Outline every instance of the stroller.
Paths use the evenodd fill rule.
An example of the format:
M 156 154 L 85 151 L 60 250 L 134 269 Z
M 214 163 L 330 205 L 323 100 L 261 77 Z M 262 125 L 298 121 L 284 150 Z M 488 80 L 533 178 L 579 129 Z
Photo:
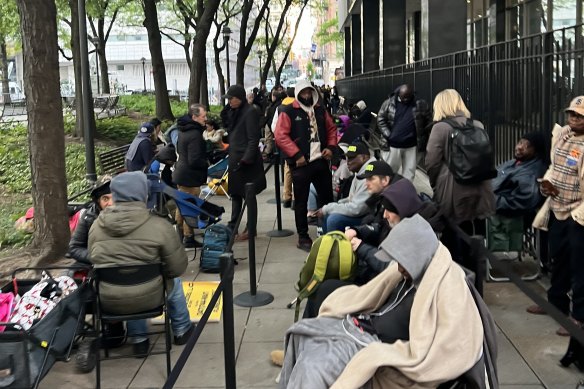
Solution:
M 228 168 L 229 164 L 227 152 L 223 150 L 215 152 L 211 160 L 213 163 L 207 170 L 207 175 L 210 180 L 209 187 L 209 192 L 204 197 L 205 200 L 210 197 L 216 194 L 218 190 L 221 190 L 230 201 L 231 199 L 224 184 L 226 184 L 228 180 Z
M 166 216 L 173 220 L 172 216 L 172 212 L 169 212 L 169 203 L 173 200 L 186 223 L 192 228 L 199 229 L 203 229 L 222 220 L 221 215 L 226 211 L 223 207 L 215 205 L 200 198 L 184 192 L 176 190 L 162 182 L 157 175 L 147 174 L 150 184 L 150 195 L 148 201 L 148 207 L 161 216 Z M 180 237 L 182 230 L 181 228 L 177 228 Z
M 0 335 L 0 387 L 5 388 L 37 388 L 40 382 L 57 360 L 68 361 L 71 353 L 78 329 L 83 321 L 85 311 L 83 306 L 91 293 L 88 278 L 74 279 L 77 288 L 58 301 L 56 305 L 40 319 L 35 319 L 27 330 L 17 323 L 0 323 L 6 328 Z M 56 266 L 43 268 L 20 268 L 12 272 L 12 281 L 2 287 L 2 293 L 12 293 L 16 296 L 22 296 L 42 281 L 47 284 L 41 292 L 41 297 L 49 289 L 54 292 L 48 300 L 60 295 L 62 291 L 54 278 L 50 275 L 49 270 L 61 269 L 72 271 L 77 267 L 60 267 Z M 17 274 L 25 271 L 44 271 L 46 279 L 18 279 Z M 34 310 L 35 315 L 41 311 L 39 298 L 39 305 Z

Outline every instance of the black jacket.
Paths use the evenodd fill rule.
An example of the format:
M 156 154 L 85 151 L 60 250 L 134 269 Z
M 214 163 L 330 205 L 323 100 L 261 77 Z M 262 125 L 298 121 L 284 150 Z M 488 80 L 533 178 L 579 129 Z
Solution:
M 177 145 L 178 160 L 175 165 L 175 169 L 172 177 L 175 184 L 186 187 L 198 187 L 206 183 L 208 166 L 206 154 L 206 144 L 203 135 L 204 127 L 200 124 L 196 122 L 188 115 L 185 115 L 178 120 L 179 135 Z
M 263 165 L 262 157 L 258 147 L 260 136 L 259 120 L 260 120 L 258 111 L 246 102 L 242 102 L 242 105 L 237 109 L 227 111 L 229 125 L 229 179 L 228 192 L 232 195 L 245 196 L 245 183 L 255 183 L 256 193 L 259 193 L 265 189 L 267 185 Z
M 400 134 L 392 134 L 399 90 L 397 88 L 382 105 L 378 113 L 378 126 L 382 135 L 389 144 L 383 145 L 381 149 L 388 150 L 392 143 L 401 141 L 401 139 L 393 139 Z M 426 101 L 419 99 L 412 102 L 412 111 L 414 118 L 416 134 L 415 135 L 419 150 L 424 146 L 423 150 L 425 151 L 425 147 L 429 133 L 429 124 L 431 124 L 431 111 L 429 106 Z
M 79 218 L 78 223 L 69 243 L 69 254 L 72 258 L 81 263 L 91 265 L 91 262 L 89 257 L 88 244 L 89 231 L 93 223 L 99 215 L 98 207 L 94 202 L 89 207 L 83 210 Z

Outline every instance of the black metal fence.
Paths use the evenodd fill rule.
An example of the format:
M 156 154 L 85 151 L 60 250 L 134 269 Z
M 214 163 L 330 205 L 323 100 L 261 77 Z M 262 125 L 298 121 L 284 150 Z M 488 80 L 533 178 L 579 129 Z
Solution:
M 584 54 L 582 25 L 579 25 L 460 52 L 354 76 L 337 81 L 337 87 L 340 95 L 345 97 L 350 104 L 363 99 L 373 111 L 378 110 L 381 104 L 396 87 L 404 83 L 413 85 L 419 98 L 432 102 L 436 94 L 444 89 L 453 88 L 460 93 L 474 117 L 484 123 L 496 148 L 498 163 L 508 159 L 513 155 L 514 145 L 521 134 L 534 130 L 550 131 L 554 123 L 564 124 L 565 119 L 563 110 L 575 96 L 584 94 Z

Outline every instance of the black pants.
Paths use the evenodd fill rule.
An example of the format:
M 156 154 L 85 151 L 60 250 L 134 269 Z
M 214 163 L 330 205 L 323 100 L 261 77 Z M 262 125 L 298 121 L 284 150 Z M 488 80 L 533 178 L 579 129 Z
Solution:
M 238 195 L 232 195 L 231 199 L 232 205 L 231 219 L 228 223 L 228 227 L 231 229 L 233 234 L 237 234 L 238 232 L 239 231 L 235 230 L 235 225 L 240 214 L 242 210 L 243 204 L 243 197 Z
M 574 221 L 571 217 L 565 220 L 557 220 L 552 211 L 550 215 L 549 228 L 549 248 L 551 260 L 551 285 L 548 291 L 548 301 L 568 316 L 570 312 L 570 300 L 567 293 L 572 290 L 572 317 L 579 321 L 584 322 L 584 262 L 583 258 L 584 248 L 584 226 Z
M 297 232 L 300 237 L 308 237 L 307 204 L 311 182 L 314 185 L 317 193 L 317 201 L 319 209 L 326 204 L 333 201 L 332 186 L 332 175 L 327 161 L 323 159 L 319 159 L 309 163 L 306 166 L 291 168 L 295 203 L 295 220 Z

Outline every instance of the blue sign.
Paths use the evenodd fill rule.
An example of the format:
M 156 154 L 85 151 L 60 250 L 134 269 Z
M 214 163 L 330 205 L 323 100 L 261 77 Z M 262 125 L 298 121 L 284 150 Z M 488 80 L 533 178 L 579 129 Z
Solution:
M 317 46 L 315 43 L 312 43 L 311 48 L 311 52 L 314 53 L 316 52 Z

